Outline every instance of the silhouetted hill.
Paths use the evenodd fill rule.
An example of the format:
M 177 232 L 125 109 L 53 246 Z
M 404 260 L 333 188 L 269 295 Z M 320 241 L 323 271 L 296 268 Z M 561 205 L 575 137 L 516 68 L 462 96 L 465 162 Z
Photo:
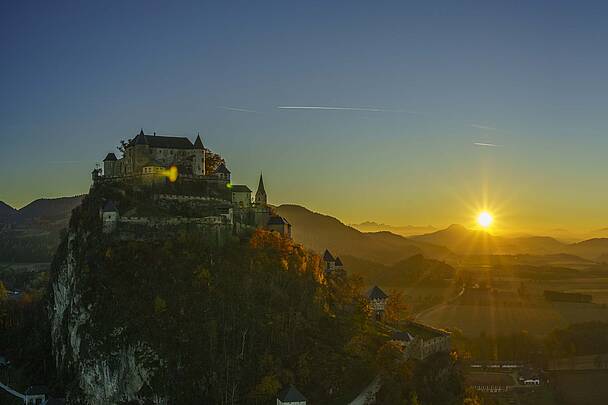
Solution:
M 608 238 L 595 238 L 568 245 L 568 253 L 593 260 L 601 261 L 601 258 L 608 256 Z
M 2 222 L 7 219 L 12 217 L 17 214 L 17 210 L 12 207 L 4 202 L 0 201 L 0 222 Z
M 73 209 L 80 204 L 84 196 L 80 195 L 81 196 L 65 197 L 50 199 L 37 199 L 19 210 L 17 216 L 19 221 L 23 222 L 35 220 L 51 221 L 55 221 L 59 220 L 67 222 Z
M 456 270 L 451 266 L 441 261 L 426 258 L 421 255 L 415 255 L 388 266 L 351 256 L 344 256 L 342 259 L 346 269 L 351 274 L 358 275 L 362 277 L 367 285 L 372 285 L 376 284 L 389 287 L 400 288 L 410 287 L 415 284 L 419 286 L 441 282 L 454 276 Z
M 423 235 L 411 236 L 410 239 L 434 244 L 444 246 L 458 254 L 469 255 L 490 254 L 494 255 L 509 254 L 535 254 L 539 255 L 557 253 L 566 253 L 565 249 L 566 245 L 553 238 L 544 236 L 524 236 L 511 238 L 493 235 L 488 232 L 468 229 L 461 225 L 454 224 L 445 229 L 428 234 Z
M 400 226 L 396 226 L 385 224 L 381 224 L 371 221 L 367 221 L 359 224 L 351 224 L 350 226 L 360 231 L 365 232 L 378 232 L 387 231 L 397 235 L 406 236 L 416 235 L 426 233 L 432 232 L 436 230 L 436 228 L 429 226 L 414 226 L 410 225 Z
M 608 238 L 595 238 L 571 244 L 561 242 L 552 237 L 542 236 L 529 236 L 513 237 L 495 236 L 483 231 L 470 230 L 461 225 L 452 225 L 447 228 L 439 231 L 422 235 L 412 236 L 408 239 L 425 242 L 446 247 L 457 254 L 464 255 L 520 255 L 524 254 L 539 255 L 567 254 L 590 260 L 596 260 L 604 254 L 608 254 Z
M 391 264 L 412 256 L 423 253 L 428 256 L 439 257 L 446 257 L 451 255 L 448 249 L 431 245 L 423 242 L 411 241 L 403 237 L 386 232 L 372 233 L 364 233 L 346 225 L 333 217 L 313 212 L 303 207 L 296 205 L 282 205 L 276 208 L 277 212 L 292 224 L 293 239 L 318 252 L 322 253 L 327 248 L 337 255 L 349 255 L 370 260 L 384 264 Z

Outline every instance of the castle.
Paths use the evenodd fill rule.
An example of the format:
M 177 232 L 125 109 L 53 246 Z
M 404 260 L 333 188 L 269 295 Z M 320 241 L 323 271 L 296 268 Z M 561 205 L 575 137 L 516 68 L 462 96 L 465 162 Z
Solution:
M 291 226 L 287 220 L 275 214 L 267 202 L 267 196 L 262 175 L 260 176 L 257 190 L 253 199 L 251 189 L 246 185 L 232 184 L 231 174 L 222 158 L 205 147 L 199 134 L 193 143 L 186 137 L 147 135 L 141 130 L 137 136 L 127 142 L 122 142 L 119 149 L 124 155 L 119 158 L 113 153 L 108 153 L 103 161 L 103 169 L 99 168 L 92 171 L 93 186 L 106 185 L 113 187 L 128 186 L 138 195 L 146 194 L 142 201 L 146 208 L 138 207 L 128 209 L 115 201 L 106 201 L 101 212 L 104 233 L 112 233 L 118 230 L 128 237 L 130 232 L 135 238 L 144 229 L 195 228 L 216 233 L 219 241 L 221 234 L 239 235 L 249 230 L 262 228 L 277 232 L 291 238 Z

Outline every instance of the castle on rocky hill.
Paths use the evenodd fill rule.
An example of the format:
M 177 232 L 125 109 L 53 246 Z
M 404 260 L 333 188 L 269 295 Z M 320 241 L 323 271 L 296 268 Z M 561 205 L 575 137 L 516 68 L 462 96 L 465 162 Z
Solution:
M 257 190 L 253 199 L 251 189 L 246 185 L 231 183 L 231 174 L 222 158 L 204 147 L 200 135 L 192 142 L 186 137 L 147 135 L 142 131 L 134 138 L 121 144 L 119 148 L 124 155 L 118 159 L 114 153 L 108 153 L 103 162 L 103 168 L 92 170 L 93 186 L 121 187 L 128 186 L 136 195 L 148 195 L 141 207 L 130 207 L 111 200 L 106 201 L 101 213 L 104 233 L 119 232 L 122 238 L 136 238 L 146 229 L 195 228 L 222 234 L 239 235 L 249 230 L 263 228 L 291 237 L 291 225 L 283 218 L 277 215 L 269 205 L 262 175 L 260 176 Z

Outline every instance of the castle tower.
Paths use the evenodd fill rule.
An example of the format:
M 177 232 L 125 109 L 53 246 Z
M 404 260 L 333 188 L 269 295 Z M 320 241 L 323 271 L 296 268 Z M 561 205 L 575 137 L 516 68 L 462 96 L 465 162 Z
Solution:
M 266 206 L 267 204 L 267 195 L 264 186 L 262 173 L 260 176 L 258 188 L 255 195 L 255 203 L 262 206 Z
M 104 177 L 112 177 L 118 175 L 115 171 L 116 161 L 117 163 L 117 158 L 115 154 L 113 153 L 108 153 L 104 160 L 103 161 L 104 170 L 103 171 Z
M 141 168 L 142 168 L 144 164 L 148 162 L 150 158 L 150 149 L 148 141 L 142 128 L 140 132 L 133 140 L 134 149 L 132 157 L 131 166 L 131 173 L 141 174 Z
M 195 175 L 206 175 L 205 168 L 205 149 L 199 133 L 194 143 L 194 152 L 193 173 Z

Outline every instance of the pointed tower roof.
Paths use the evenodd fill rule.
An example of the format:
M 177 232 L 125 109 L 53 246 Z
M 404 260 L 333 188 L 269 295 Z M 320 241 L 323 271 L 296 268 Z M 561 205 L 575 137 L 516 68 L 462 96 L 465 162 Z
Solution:
M 372 300 L 377 299 L 382 300 L 388 298 L 388 295 L 377 286 L 375 286 L 369 291 L 368 296 L 368 298 Z
M 261 173 L 260 175 L 259 182 L 257 190 L 256 194 L 257 193 L 266 193 L 265 191 L 263 179 L 263 174 Z
M 338 257 L 336 257 L 335 260 L 335 266 L 338 267 L 342 267 L 343 265 L 343 264 L 340 258 Z
M 144 145 L 148 144 L 145 134 L 144 133 L 142 128 L 139 134 L 138 134 L 134 140 L 134 144 L 137 145 Z
M 116 161 L 117 159 L 116 155 L 113 153 L 108 153 L 104 160 L 102 161 Z
M 329 251 L 330 250 L 326 249 L 323 255 L 323 260 L 326 262 L 334 262 L 335 260 L 333 256 Z
M 194 143 L 194 148 L 197 149 L 204 149 L 204 146 L 199 133 L 198 135 L 197 133 L 197 137 Z

